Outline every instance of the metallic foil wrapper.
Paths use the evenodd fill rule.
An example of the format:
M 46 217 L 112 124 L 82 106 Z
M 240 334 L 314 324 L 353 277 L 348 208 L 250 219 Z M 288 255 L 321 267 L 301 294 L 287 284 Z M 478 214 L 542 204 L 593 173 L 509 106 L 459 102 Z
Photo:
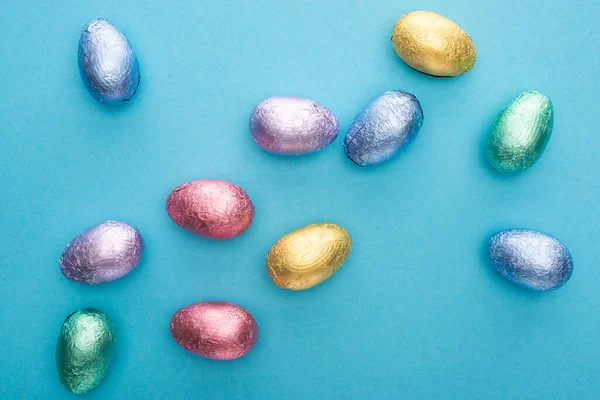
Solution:
M 551 137 L 554 121 L 554 112 L 551 100 L 543 94 L 535 91 L 524 92 L 516 98 L 504 109 L 497 116 L 490 129 L 485 142 L 485 153 L 488 160 L 495 169 L 504 174 L 514 174 L 525 170 L 533 165 L 542 155 Z
M 285 235 L 278 240 L 268 253 L 266 265 L 269 275 L 275 284 L 281 288 L 295 290 L 302 290 L 310 288 L 330 278 L 345 262 L 351 250 L 352 246 L 350 235 L 343 227 L 330 223 L 319 223 L 306 226 L 293 231 Z
M 83 394 L 97 386 L 104 377 L 111 366 L 115 345 L 115 328 L 110 318 L 102 312 L 91 308 L 72 313 L 63 324 L 57 346 L 56 356 L 59 379 L 65 388 L 75 394 Z
M 344 150 L 351 161 L 360 166 L 366 166 L 380 163 L 387 160 L 411 143 L 418 134 L 423 123 L 423 113 L 418 99 L 412 94 L 401 91 L 387 91 L 369 103 L 355 119 L 348 130 L 344 142 Z
M 168 214 L 173 221 L 186 230 L 201 236 L 216 239 L 228 239 L 241 235 L 250 225 L 254 216 L 254 207 L 250 198 L 242 188 L 230 182 L 219 180 L 197 180 L 181 185 L 171 192 L 167 200 L 166 208 Z
M 500 231 L 490 239 L 488 246 L 488 255 L 494 268 L 510 281 L 524 287 L 539 291 L 546 291 L 556 289 L 563 285 L 570 279 L 573 269 L 573 262 L 570 254 L 566 247 L 558 240 L 550 236 L 534 230 L 518 229 Z
M 60 259 L 61 272 L 69 279 L 76 282 L 86 284 L 98 284 L 115 280 L 124 276 L 131 272 L 139 263 L 143 253 L 144 245 L 141 235 L 137 229 L 126 223 L 117 221 L 107 221 L 82 232 L 66 246 Z
M 88 23 L 82 31 L 79 43 L 78 55 L 79 67 L 82 78 L 88 90 L 96 100 L 109 105 L 119 105 L 129 101 L 136 91 L 140 81 L 140 69 L 137 57 L 126 37 L 118 28 L 105 19 L 95 19 Z
M 261 148 L 272 153 L 286 155 L 298 155 L 316 152 L 331 144 L 338 137 L 339 125 L 337 118 L 327 108 L 312 100 L 294 97 L 272 97 L 258 104 L 253 110 L 250 120 L 250 132 L 253 139 Z
M 244 356 L 253 348 L 258 339 L 258 326 L 253 316 L 241 306 L 226 302 L 214 301 L 206 301 L 193 304 L 185 307 L 176 312 L 172 318 L 170 326 L 171 335 L 178 344 L 187 350 L 200 356 L 217 360 L 231 360 Z
M 392 31 L 392 45 L 397 55 L 408 65 L 415 70 L 429 75 L 441 77 L 453 77 L 466 73 L 472 69 L 476 61 L 476 49 L 474 43 L 466 32 L 451 20 L 433 12 L 427 11 L 414 11 L 403 16 L 398 20 Z

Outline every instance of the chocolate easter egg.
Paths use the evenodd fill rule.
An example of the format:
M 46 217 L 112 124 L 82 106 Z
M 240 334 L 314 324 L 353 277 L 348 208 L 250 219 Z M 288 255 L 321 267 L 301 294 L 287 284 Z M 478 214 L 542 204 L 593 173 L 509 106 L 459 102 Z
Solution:
M 244 308 L 235 304 L 219 301 L 207 301 L 189 305 L 176 312 L 172 317 L 170 327 L 171 335 L 178 344 L 187 350 L 201 356 L 217 360 L 231 360 L 244 356 L 254 347 L 258 338 L 258 326 L 253 316 Z
M 96 19 L 89 22 L 82 31 L 79 43 L 78 55 L 79 67 L 82 78 L 88 90 L 96 100 L 109 105 L 120 105 L 130 100 L 137 90 L 140 80 L 140 69 L 137 57 L 125 35 L 114 25 L 104 19 Z
M 59 379 L 65 388 L 75 394 L 83 394 L 97 386 L 104 377 L 111 366 L 115 345 L 115 328 L 110 318 L 99 310 L 88 308 L 72 314 L 64 321 L 58 342 L 56 354 Z
M 490 164 L 498 171 L 505 174 L 514 174 L 525 170 L 533 165 L 542 155 L 551 137 L 554 121 L 554 112 L 551 100 L 543 94 L 535 91 L 524 92 L 516 98 L 505 108 L 499 114 L 494 121 L 487 135 L 485 143 L 485 154 Z
M 524 287 L 539 291 L 546 291 L 556 289 L 563 285 L 570 279 L 573 269 L 573 262 L 570 254 L 566 247 L 558 240 L 550 236 L 534 230 L 520 229 L 503 230 L 496 234 L 489 240 L 487 254 L 494 268 L 510 281 Z
M 78 283 L 91 284 L 97 284 L 112 281 L 128 274 L 138 265 L 143 253 L 144 245 L 141 235 L 137 229 L 123 222 L 115 221 L 107 221 L 82 232 L 69 243 L 64 250 L 60 259 L 61 272 L 69 279 Z
M 449 19 L 433 12 L 427 11 L 414 11 L 403 16 L 398 20 L 393 29 L 391 38 L 393 47 L 396 53 L 407 65 L 416 70 L 429 75 L 441 77 L 454 77 L 465 73 L 472 69 L 476 60 L 476 48 L 468 34 L 459 26 Z
M 254 216 L 254 207 L 250 198 L 243 189 L 232 183 L 220 180 L 198 180 L 183 184 L 172 191 L 168 198 L 166 207 L 168 214 L 173 221 L 186 230 L 201 236 L 216 239 L 226 239 L 235 237 L 243 233 L 250 225 Z
M 349 128 L 344 141 L 344 149 L 349 159 L 359 166 L 365 166 L 377 164 L 387 160 L 409 145 L 418 134 L 423 123 L 423 113 L 418 99 L 412 94 L 401 91 L 387 91 L 369 103 L 357 116 Z
M 287 155 L 298 155 L 316 152 L 332 143 L 338 135 L 339 127 L 337 118 L 324 106 L 312 100 L 295 97 L 272 97 L 258 104 L 253 110 L 250 120 L 250 132 L 253 139 L 261 148 L 272 153 Z
M 275 284 L 282 288 L 294 290 L 301 290 L 310 288 L 330 278 L 345 262 L 351 250 L 352 245 L 349 233 L 341 226 L 330 223 L 319 223 L 306 226 L 290 232 L 279 239 L 268 253 L 266 265 L 268 273 Z

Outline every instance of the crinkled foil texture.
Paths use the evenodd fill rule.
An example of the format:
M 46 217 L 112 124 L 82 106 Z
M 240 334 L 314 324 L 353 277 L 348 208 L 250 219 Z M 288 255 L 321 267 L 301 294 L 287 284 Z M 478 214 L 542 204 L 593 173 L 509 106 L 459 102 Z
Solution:
M 78 283 L 91 284 L 98 284 L 115 280 L 126 275 L 134 269 L 139 263 L 143 253 L 144 245 L 140 232 L 132 226 L 123 222 L 115 221 L 107 221 L 82 232 L 66 246 L 60 259 L 61 272 L 69 279 Z
M 571 276 L 573 268 L 572 258 L 566 247 L 558 240 L 550 236 L 534 230 L 514 229 L 499 232 L 490 239 L 488 247 L 488 255 L 494 267 L 507 279 L 521 286 L 540 291 L 546 291 L 558 288 L 567 282 Z
M 399 151 L 409 145 L 418 134 L 423 123 L 423 113 L 418 99 L 412 94 L 401 91 L 387 91 L 369 103 L 355 119 L 348 130 L 344 142 L 344 148 L 347 156 L 356 164 L 360 166 L 366 166 L 380 163 L 387 160 Z
M 254 346 L 258 339 L 258 326 L 252 315 L 241 306 L 226 302 L 209 301 L 196 303 L 185 307 L 176 312 L 172 318 L 170 326 L 171 334 L 177 343 L 187 350 L 203 357 L 219 360 L 229 360 L 238 358 L 248 353 Z
M 264 150 L 277 154 L 288 155 L 298 155 L 316 152 L 332 143 L 338 135 L 339 125 L 337 118 L 324 106 L 312 100 L 294 97 L 272 97 L 258 104 L 253 110 L 250 120 L 250 132 L 253 139 Z
M 57 366 L 59 378 L 64 387 L 75 394 L 83 394 L 97 386 L 104 377 L 111 366 L 115 344 L 115 328 L 110 318 L 101 311 L 90 308 L 75 312 L 68 317 L 63 324 L 57 346 Z
M 293 290 L 302 290 L 310 288 L 330 278 L 345 262 L 352 248 L 352 243 L 349 233 L 341 226 L 330 223 L 319 223 L 306 226 L 290 232 L 279 239 L 268 253 L 266 265 L 269 275 L 274 283 L 281 288 Z
M 468 34 L 459 26 L 449 19 L 433 12 L 427 11 L 415 11 L 402 16 L 397 22 L 392 31 L 392 43 L 396 53 L 407 65 L 416 70 L 429 75 L 441 77 L 454 77 L 465 73 L 472 69 L 476 61 L 476 48 Z
M 485 147 L 485 153 L 488 160 L 493 167 L 504 174 L 512 174 L 520 172 L 532 166 L 542 155 L 551 137 L 554 121 L 554 112 L 551 100 L 544 94 L 534 91 L 523 93 L 513 100 L 506 108 L 501 111 L 494 121 L 486 138 Z
M 140 80 L 140 69 L 137 57 L 126 37 L 119 29 L 108 21 L 103 19 L 95 19 L 88 23 L 82 32 L 79 43 L 78 55 L 79 67 L 82 78 L 88 90 L 96 100 L 111 105 L 119 105 L 130 100 L 137 90 Z
M 171 192 L 167 200 L 167 213 L 173 221 L 186 230 L 201 236 L 216 239 L 226 239 L 235 237 L 243 233 L 250 225 L 254 216 L 254 207 L 250 198 L 242 188 L 230 182 L 219 180 L 197 180 L 181 185 Z

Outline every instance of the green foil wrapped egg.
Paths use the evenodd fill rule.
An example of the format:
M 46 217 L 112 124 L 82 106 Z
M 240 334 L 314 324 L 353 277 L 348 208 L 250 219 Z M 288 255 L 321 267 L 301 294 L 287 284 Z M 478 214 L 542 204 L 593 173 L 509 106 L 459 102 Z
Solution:
M 57 347 L 57 364 L 58 374 L 61 382 L 66 389 L 75 394 L 83 394 L 97 386 L 106 374 L 111 364 L 115 345 L 115 328 L 110 318 L 99 310 L 88 308 L 71 314 L 63 324 Z
M 487 136 L 485 143 L 485 154 L 490 164 L 501 173 L 508 174 L 518 173 L 532 166 L 541 156 L 548 143 L 552 133 L 554 120 L 554 112 L 551 100 L 545 95 L 536 91 L 530 91 L 523 93 L 514 99 L 496 118 Z

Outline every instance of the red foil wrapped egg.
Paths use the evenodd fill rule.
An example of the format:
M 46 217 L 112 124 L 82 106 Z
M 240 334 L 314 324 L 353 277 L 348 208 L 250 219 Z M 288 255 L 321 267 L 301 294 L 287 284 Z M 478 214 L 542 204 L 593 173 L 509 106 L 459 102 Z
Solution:
M 181 185 L 171 192 L 167 200 L 166 208 L 168 214 L 173 221 L 186 230 L 201 236 L 216 239 L 229 239 L 240 235 L 248 228 L 254 218 L 254 207 L 250 198 L 244 190 L 231 182 L 219 180 L 195 180 Z
M 238 305 L 226 302 L 216 301 L 207 301 L 189 305 L 176 312 L 172 318 L 170 326 L 171 335 L 178 344 L 187 350 L 203 357 L 218 360 L 231 360 L 244 356 L 254 347 L 258 338 L 258 325 L 250 312 Z

